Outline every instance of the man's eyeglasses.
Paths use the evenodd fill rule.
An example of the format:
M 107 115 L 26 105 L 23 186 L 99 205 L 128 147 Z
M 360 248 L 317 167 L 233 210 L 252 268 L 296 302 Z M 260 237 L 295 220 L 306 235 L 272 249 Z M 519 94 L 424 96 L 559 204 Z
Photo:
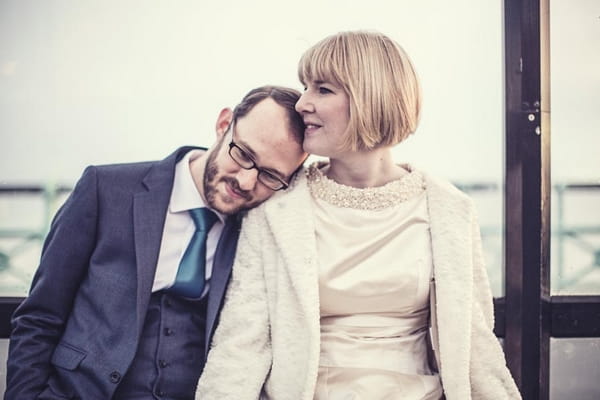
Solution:
M 255 162 L 250 155 L 235 143 L 233 140 L 229 143 L 229 155 L 240 167 L 247 170 L 254 169 L 258 171 L 257 179 L 263 184 L 272 190 L 276 191 L 287 188 L 288 184 L 278 177 L 271 173 L 257 166 Z

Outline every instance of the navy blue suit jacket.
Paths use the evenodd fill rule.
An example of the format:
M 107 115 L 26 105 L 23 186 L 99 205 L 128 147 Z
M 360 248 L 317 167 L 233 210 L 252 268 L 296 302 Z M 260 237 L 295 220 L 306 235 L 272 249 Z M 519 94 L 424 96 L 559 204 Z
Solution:
M 179 149 L 163 161 L 88 167 L 66 202 L 57 213 L 45 242 L 39 267 L 34 277 L 29 295 L 15 312 L 9 350 L 5 399 L 17 400 L 34 399 L 47 390 L 47 382 L 56 365 L 61 367 L 61 374 L 69 374 L 68 381 L 75 382 L 79 393 L 89 393 L 89 398 L 108 399 L 133 360 L 142 330 L 151 293 L 166 213 L 172 189 L 175 164 L 191 147 Z M 216 251 L 207 307 L 206 350 L 212 335 L 229 278 L 239 232 L 239 219 L 231 216 L 227 221 Z

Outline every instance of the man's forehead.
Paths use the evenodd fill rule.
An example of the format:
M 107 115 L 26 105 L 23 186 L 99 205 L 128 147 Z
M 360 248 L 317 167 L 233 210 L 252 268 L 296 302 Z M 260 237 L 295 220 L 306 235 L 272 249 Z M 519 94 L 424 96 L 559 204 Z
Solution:
M 284 177 L 290 174 L 297 166 L 293 165 L 293 161 L 302 151 L 301 144 L 297 143 L 290 129 L 289 124 L 284 113 L 277 121 L 265 126 L 260 124 L 256 125 L 247 120 L 240 120 L 233 125 L 233 141 L 240 146 L 262 167 L 270 170 Z
M 241 126 L 247 125 L 251 127 L 256 126 L 263 128 L 271 126 L 285 126 L 287 129 L 288 119 L 287 110 L 281 105 L 270 98 L 267 98 L 262 100 L 255 105 L 244 115 L 238 118 L 236 123 Z
M 276 103 L 271 99 L 265 99 L 259 103 L 245 115 L 237 120 L 234 125 L 237 140 L 242 141 L 251 146 L 255 142 L 274 144 L 279 142 L 282 143 L 292 140 L 293 136 L 291 129 L 287 112 L 282 106 Z
M 242 125 L 234 125 L 232 140 L 239 145 L 258 161 L 263 159 L 268 162 L 268 159 L 280 153 L 282 147 L 289 144 L 292 139 L 292 135 L 288 132 L 286 128 L 253 131 Z

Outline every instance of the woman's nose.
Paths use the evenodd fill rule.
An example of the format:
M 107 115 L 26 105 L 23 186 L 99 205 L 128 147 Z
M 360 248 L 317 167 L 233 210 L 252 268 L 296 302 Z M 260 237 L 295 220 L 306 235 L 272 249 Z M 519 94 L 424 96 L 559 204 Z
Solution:
M 306 93 L 308 92 L 304 92 L 296 103 L 295 108 L 298 113 L 306 112 L 310 112 L 314 111 L 314 107 L 311 101 L 310 100 L 310 96 Z

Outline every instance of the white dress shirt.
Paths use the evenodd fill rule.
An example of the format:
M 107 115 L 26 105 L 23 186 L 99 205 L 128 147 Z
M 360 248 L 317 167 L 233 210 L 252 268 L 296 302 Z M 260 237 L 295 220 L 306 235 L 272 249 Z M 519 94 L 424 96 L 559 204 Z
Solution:
M 172 286 L 175 281 L 179 264 L 196 228 L 188 210 L 206 206 L 196 187 L 190 171 L 190 162 L 204 154 L 203 150 L 191 150 L 176 165 L 173 186 L 167 211 L 155 276 L 152 289 L 153 293 Z M 203 297 L 208 289 L 209 280 L 211 276 L 215 251 L 224 226 L 224 216 L 213 210 L 218 217 L 217 221 L 210 230 L 207 239 L 206 262 L 206 283 Z

